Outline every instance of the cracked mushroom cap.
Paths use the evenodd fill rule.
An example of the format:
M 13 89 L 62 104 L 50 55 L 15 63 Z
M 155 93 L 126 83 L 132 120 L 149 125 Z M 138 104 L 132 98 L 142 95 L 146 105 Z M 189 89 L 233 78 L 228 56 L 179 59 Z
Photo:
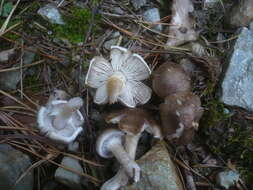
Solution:
M 116 46 L 111 46 L 110 62 L 104 58 L 100 56 L 95 57 L 91 60 L 88 72 L 86 77 L 85 84 L 93 88 L 97 89 L 94 98 L 94 102 L 98 104 L 104 104 L 108 103 L 112 104 L 119 101 L 124 105 L 128 107 L 134 107 L 139 104 L 144 104 L 150 99 L 151 95 L 151 89 L 140 81 L 147 79 L 150 76 L 151 72 L 147 64 L 142 57 L 122 47 Z
M 191 84 L 189 75 L 187 74 L 181 66 L 173 63 L 165 63 L 161 65 L 154 72 L 153 76 L 152 85 L 153 89 L 158 96 L 162 98 L 164 98 L 174 93 L 189 91 L 191 90 Z
M 112 123 L 116 124 L 117 123 L 119 128 L 126 133 L 133 135 L 137 135 L 142 133 L 145 130 L 150 133 L 154 135 L 155 138 L 162 138 L 162 137 L 159 125 L 156 122 L 148 112 L 142 109 L 138 108 L 130 108 L 115 112 L 107 115 L 105 119 L 107 123 Z
M 113 157 L 113 155 L 109 149 L 110 144 L 115 142 L 118 143 L 123 144 L 124 140 L 124 133 L 122 131 L 115 129 L 111 128 L 106 130 L 101 133 L 96 142 L 96 150 L 99 155 L 104 158 L 109 158 Z
M 165 102 L 159 106 L 162 124 L 162 129 L 164 134 L 170 139 L 176 138 L 179 144 L 185 144 L 189 143 L 192 139 L 194 135 L 194 131 L 198 129 L 198 123 L 203 113 L 203 108 L 201 107 L 201 103 L 199 97 L 190 92 L 183 92 L 177 93 L 172 95 L 165 98 Z

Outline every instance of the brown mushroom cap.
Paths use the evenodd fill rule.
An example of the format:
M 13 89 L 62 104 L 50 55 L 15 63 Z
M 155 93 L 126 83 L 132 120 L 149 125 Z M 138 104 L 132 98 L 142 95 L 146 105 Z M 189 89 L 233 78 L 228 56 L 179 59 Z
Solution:
M 160 105 L 160 112 L 162 124 L 162 130 L 165 135 L 170 138 L 177 138 L 179 144 L 186 144 L 191 141 L 194 135 L 194 130 L 198 128 L 198 123 L 203 113 L 203 108 L 201 107 L 201 103 L 199 97 L 190 92 L 179 92 L 181 93 L 176 93 L 165 98 L 165 102 Z
M 128 108 L 123 110 L 116 112 L 108 114 L 105 118 L 106 122 L 111 123 L 118 123 L 119 128 L 126 133 L 133 135 L 137 135 L 144 131 L 145 130 L 147 130 L 147 132 L 152 133 L 155 137 L 159 138 L 161 137 L 160 128 L 158 124 L 156 122 L 148 112 L 142 109 L 138 108 Z
M 191 90 L 190 78 L 186 72 L 185 72 L 181 66 L 173 63 L 164 63 L 154 72 L 153 76 L 152 87 L 156 94 L 162 98 L 164 98 L 174 93 L 189 91 Z

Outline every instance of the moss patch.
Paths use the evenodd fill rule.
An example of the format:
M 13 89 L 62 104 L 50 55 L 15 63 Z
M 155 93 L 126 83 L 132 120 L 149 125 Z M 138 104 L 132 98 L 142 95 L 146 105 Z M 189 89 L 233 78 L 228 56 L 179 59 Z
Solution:
M 245 120 L 241 115 L 240 111 L 237 113 L 231 113 L 226 109 L 224 105 L 217 100 L 209 101 L 204 107 L 207 109 L 202 119 L 202 126 L 204 127 L 200 131 L 205 138 L 205 142 L 212 151 L 213 152 L 225 160 L 231 159 L 236 163 L 239 170 L 243 178 L 247 179 L 248 181 L 253 180 L 253 121 Z
M 53 24 L 53 29 L 55 36 L 59 38 L 63 38 L 67 39 L 72 43 L 76 44 L 82 42 L 84 38 L 85 32 L 86 32 L 88 28 L 90 23 L 89 23 L 92 17 L 92 13 L 91 10 L 86 8 L 84 9 L 76 7 L 72 7 L 74 8 L 70 8 L 70 14 L 63 16 L 63 19 L 65 23 L 64 25 L 59 25 Z M 93 27 L 93 32 L 97 31 L 97 27 Z M 95 20 L 97 21 L 99 20 L 99 16 L 96 16 Z

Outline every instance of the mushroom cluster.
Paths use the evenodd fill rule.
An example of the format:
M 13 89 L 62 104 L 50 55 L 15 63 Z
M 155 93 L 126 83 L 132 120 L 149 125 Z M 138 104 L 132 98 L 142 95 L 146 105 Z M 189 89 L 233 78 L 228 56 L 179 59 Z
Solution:
M 180 144 L 185 144 L 189 143 L 192 139 L 194 135 L 194 131 L 198 129 L 198 123 L 203 113 L 203 109 L 201 106 L 200 98 L 191 92 L 191 85 L 189 69 L 188 71 L 183 65 L 175 64 L 170 62 L 162 64 L 155 72 L 154 71 L 152 85 L 155 92 L 159 97 L 164 98 L 164 102 L 159 107 L 162 125 L 162 131 L 166 138 L 171 139 L 175 139 Z
M 179 144 L 186 144 L 193 138 L 194 132 L 198 127 L 198 123 L 202 115 L 203 111 L 199 97 L 195 95 L 191 92 L 191 77 L 190 79 L 191 70 L 184 64 L 167 63 L 162 65 L 153 73 L 152 88 L 159 97 L 164 98 L 164 102 L 159 107 L 162 126 L 162 130 L 150 113 L 143 109 L 139 108 L 135 108 L 137 105 L 144 104 L 151 98 L 151 89 L 140 81 L 146 79 L 150 76 L 151 72 L 147 64 L 139 55 L 135 54 L 124 48 L 116 46 L 111 46 L 110 61 L 102 57 L 96 57 L 91 60 L 88 72 L 86 78 L 86 85 L 97 90 L 94 97 L 94 102 L 98 104 L 102 104 L 119 102 L 130 108 L 108 114 L 105 118 L 105 122 L 118 125 L 118 129 L 113 128 L 103 131 L 98 138 L 96 144 L 96 150 L 100 156 L 106 158 L 115 157 L 120 164 L 120 168 L 115 176 L 108 180 L 102 185 L 101 190 L 116 190 L 128 183 L 131 178 L 136 182 L 140 180 L 140 175 L 141 169 L 135 161 L 135 156 L 138 142 L 143 132 L 145 131 L 151 134 L 156 138 L 162 139 L 164 137 L 171 139 L 176 139 Z
M 124 105 L 133 108 L 140 104 L 144 104 L 150 99 L 151 95 L 151 89 L 140 81 L 147 79 L 150 75 L 151 71 L 149 67 L 142 57 L 122 47 L 116 46 L 111 46 L 110 61 L 100 56 L 96 56 L 91 60 L 85 82 L 86 85 L 97 90 L 94 97 L 94 102 L 97 104 L 105 104 L 107 103 L 112 104 L 118 102 L 118 101 Z
M 142 132 L 146 131 L 151 134 L 156 138 L 162 139 L 160 127 L 148 112 L 142 109 L 138 108 L 128 108 L 123 110 L 116 112 L 108 114 L 105 118 L 106 122 L 109 123 L 118 124 L 118 129 L 109 129 L 103 132 L 99 137 L 97 141 L 97 151 L 101 157 L 108 157 L 114 155 L 121 164 L 121 167 L 115 176 L 104 183 L 100 190 L 115 190 L 127 184 L 128 180 L 132 177 L 136 183 L 140 178 L 140 169 L 134 160 L 139 139 L 141 136 Z
M 51 139 L 65 144 L 69 144 L 74 141 L 83 129 L 82 126 L 84 119 L 82 115 L 79 110 L 83 104 L 83 100 L 79 97 L 75 97 L 70 99 L 66 92 L 59 90 L 55 90 L 50 96 L 48 101 L 46 105 L 41 107 L 38 112 L 37 123 L 38 121 L 38 127 L 41 133 L 42 133 L 46 136 Z

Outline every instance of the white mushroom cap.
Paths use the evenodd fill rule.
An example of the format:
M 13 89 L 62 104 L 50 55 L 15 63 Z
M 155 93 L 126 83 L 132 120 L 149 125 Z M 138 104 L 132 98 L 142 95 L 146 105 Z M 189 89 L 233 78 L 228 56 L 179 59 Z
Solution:
M 147 79 L 150 75 L 151 71 L 149 67 L 142 57 L 122 47 L 116 46 L 111 46 L 111 52 L 110 57 L 111 61 L 109 62 L 102 57 L 95 57 L 91 60 L 88 72 L 86 77 L 85 84 L 93 88 L 97 88 L 97 90 L 94 98 L 94 102 L 98 104 L 104 104 L 108 103 L 111 98 L 108 93 L 111 90 L 107 88 L 113 88 L 117 86 L 121 89 L 115 90 L 116 95 L 115 99 L 125 105 L 129 107 L 134 107 L 138 104 L 144 104 L 150 99 L 151 95 L 151 89 L 140 81 Z M 123 84 L 119 85 L 113 85 L 113 87 L 109 87 L 112 85 L 108 85 L 108 80 L 109 82 L 112 76 L 114 80 L 118 80 L 118 82 Z
M 84 120 L 83 116 L 82 115 L 78 109 L 80 105 L 81 102 L 82 104 L 82 99 L 78 97 L 79 98 L 73 98 L 69 101 L 63 100 L 54 100 L 50 102 L 48 102 L 47 107 L 41 107 L 38 113 L 38 120 L 37 118 L 38 126 L 39 130 L 40 128 L 41 133 L 45 134 L 48 138 L 67 144 L 68 144 L 75 140 L 78 135 L 83 130 L 81 125 L 83 124 Z M 71 115 L 63 122 L 63 127 L 59 128 L 55 127 L 53 121 L 63 113 L 61 112 L 68 112 L 66 111 L 71 111 Z M 66 109 L 67 104 L 70 109 L 73 108 L 73 110 L 63 110 Z
M 106 158 L 110 158 L 114 156 L 113 155 L 110 151 L 108 147 L 109 147 L 111 143 L 118 143 L 123 144 L 124 137 L 124 133 L 122 131 L 115 129 L 107 129 L 99 136 L 96 142 L 96 150 L 98 154 L 102 157 Z

